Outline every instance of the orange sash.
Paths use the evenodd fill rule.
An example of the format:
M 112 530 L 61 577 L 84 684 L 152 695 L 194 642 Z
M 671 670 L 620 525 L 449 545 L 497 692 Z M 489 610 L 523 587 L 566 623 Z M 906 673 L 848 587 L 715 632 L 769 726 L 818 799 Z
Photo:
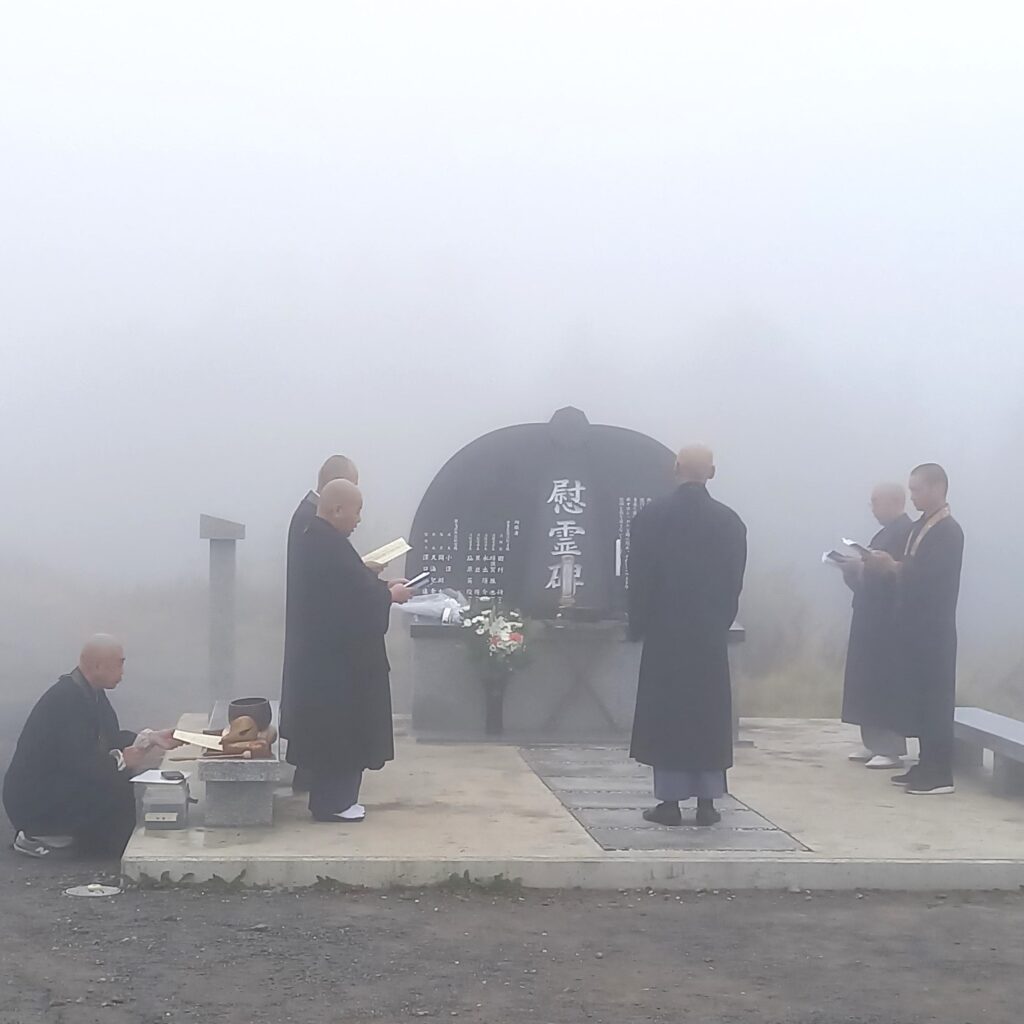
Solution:
M 921 529 L 909 537 L 905 551 L 905 558 L 910 559 L 915 556 L 924 538 L 935 525 L 951 516 L 950 506 L 946 504 L 929 518 Z

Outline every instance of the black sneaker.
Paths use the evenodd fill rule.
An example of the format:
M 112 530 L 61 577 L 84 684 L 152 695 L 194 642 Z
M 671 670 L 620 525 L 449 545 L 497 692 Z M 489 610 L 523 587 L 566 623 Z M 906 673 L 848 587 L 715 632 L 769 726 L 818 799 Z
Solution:
M 904 790 L 910 795 L 949 795 L 955 793 L 955 788 L 952 779 L 936 780 L 919 775 L 916 780 L 909 783 Z
M 649 822 L 669 827 L 682 826 L 682 816 L 678 803 L 663 802 L 642 812 L 643 819 Z
M 712 806 L 710 807 L 699 807 L 696 814 L 695 822 L 697 826 L 704 827 L 708 827 L 721 822 L 721 814 L 717 809 Z
M 917 764 L 902 774 L 891 777 L 890 782 L 895 785 L 904 787 L 912 784 L 919 773 Z

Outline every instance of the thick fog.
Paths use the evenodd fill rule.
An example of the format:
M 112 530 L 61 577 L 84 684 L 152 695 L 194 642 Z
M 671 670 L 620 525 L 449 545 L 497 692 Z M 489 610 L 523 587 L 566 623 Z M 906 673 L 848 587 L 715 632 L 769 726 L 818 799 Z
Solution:
M 360 464 L 366 497 L 363 549 L 408 532 L 418 499 L 443 461 L 482 432 L 577 405 L 593 420 L 642 430 L 671 446 L 705 440 L 718 452 L 717 495 L 735 506 L 749 524 L 752 558 L 745 611 L 761 711 L 795 712 L 781 679 L 833 691 L 849 598 L 817 560 L 842 534 L 870 537 L 869 488 L 928 459 L 946 464 L 967 542 L 962 609 L 965 686 L 988 686 L 992 705 L 1013 702 L 1024 657 L 1018 622 L 1021 487 L 1024 84 L 1017 5 L 932 3 L 222 4 L 11 5 L 0 28 L 0 328 L 1 334 L 0 677 L 6 693 L 34 694 L 69 665 L 81 635 L 99 628 L 127 635 L 130 663 L 123 699 L 140 701 L 163 681 L 182 687 L 204 673 L 200 511 L 244 521 L 243 681 L 265 688 L 277 677 L 285 526 L 325 455 L 343 451 Z M 183 703 L 161 689 L 161 711 Z

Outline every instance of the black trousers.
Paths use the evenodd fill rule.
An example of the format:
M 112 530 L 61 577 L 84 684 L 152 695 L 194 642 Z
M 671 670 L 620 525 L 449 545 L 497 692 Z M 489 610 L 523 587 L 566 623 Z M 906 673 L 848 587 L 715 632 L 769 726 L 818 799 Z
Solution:
M 325 771 L 318 770 L 311 773 L 308 806 L 313 817 L 319 819 L 327 819 L 348 809 L 358 802 L 363 773 L 362 769 L 349 769 L 345 770 Z
M 135 793 L 128 776 L 121 774 L 111 778 L 104 786 L 87 790 L 57 806 L 48 806 L 44 811 L 36 812 L 29 808 L 13 824 L 29 836 L 50 835 L 71 835 L 76 841 L 76 849 L 82 853 L 100 856 L 121 856 L 136 825 Z
M 953 722 L 951 717 L 948 725 L 934 726 L 920 735 L 920 771 L 940 783 L 951 783 L 953 778 L 954 739 Z

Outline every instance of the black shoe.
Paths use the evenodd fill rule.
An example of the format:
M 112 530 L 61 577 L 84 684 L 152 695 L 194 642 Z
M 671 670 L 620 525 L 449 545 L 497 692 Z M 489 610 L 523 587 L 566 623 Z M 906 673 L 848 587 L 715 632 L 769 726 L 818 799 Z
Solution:
M 951 777 L 943 779 L 930 778 L 919 773 L 916 779 L 907 784 L 905 791 L 910 795 L 949 795 L 955 793 L 955 787 Z
M 708 809 L 698 809 L 695 821 L 697 826 L 706 827 L 719 823 L 721 820 L 721 815 L 719 811 L 714 808 Z
M 642 812 L 642 816 L 646 821 L 670 827 L 680 826 L 682 822 L 682 816 L 678 803 L 664 802 Z
M 697 809 L 695 822 L 697 826 L 706 827 L 716 824 L 721 821 L 721 813 L 716 809 L 712 800 L 699 799 Z
M 906 772 L 890 778 L 891 783 L 898 786 L 907 786 L 913 783 L 920 773 L 917 764 Z

